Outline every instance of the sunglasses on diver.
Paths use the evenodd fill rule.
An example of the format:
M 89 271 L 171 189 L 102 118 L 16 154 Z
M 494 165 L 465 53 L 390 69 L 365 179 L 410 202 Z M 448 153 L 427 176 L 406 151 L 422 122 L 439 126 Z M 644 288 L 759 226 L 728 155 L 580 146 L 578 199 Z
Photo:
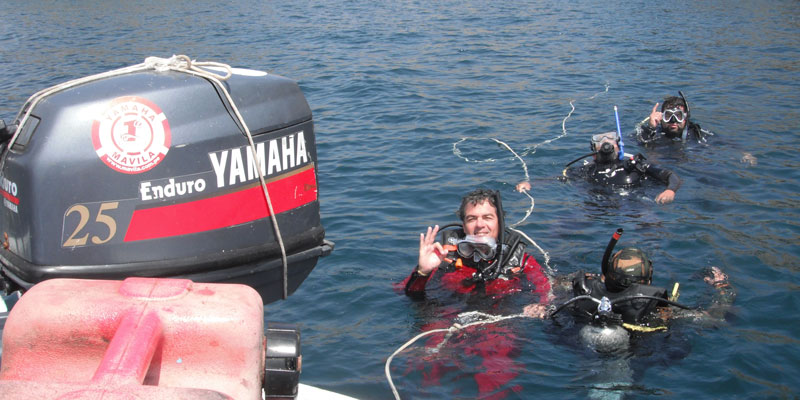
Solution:
M 678 108 L 670 109 L 663 111 L 662 118 L 664 122 L 668 123 L 674 118 L 676 122 L 681 123 L 685 120 L 686 115 L 683 110 Z
M 465 258 L 469 258 L 476 254 L 481 258 L 485 260 L 492 260 L 496 254 L 496 246 L 488 243 L 484 243 L 462 240 L 457 243 L 457 251 L 460 256 Z

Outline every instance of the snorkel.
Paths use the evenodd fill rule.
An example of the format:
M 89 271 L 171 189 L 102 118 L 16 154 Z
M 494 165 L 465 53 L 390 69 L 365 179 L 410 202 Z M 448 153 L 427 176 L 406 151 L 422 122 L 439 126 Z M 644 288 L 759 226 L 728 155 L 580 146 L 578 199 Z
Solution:
M 607 159 L 601 155 L 603 149 L 602 145 L 597 147 L 595 145 L 592 141 L 592 152 L 581 156 L 571 161 L 565 165 L 561 175 L 566 177 L 567 168 L 573 164 L 585 158 L 592 156 L 596 156 L 596 161 L 600 163 L 609 163 L 615 158 L 620 160 L 624 160 L 624 144 L 622 138 L 617 106 L 614 106 L 616 125 L 616 129 L 618 141 L 619 151 L 616 158 L 609 154 Z M 605 148 L 606 151 L 610 152 L 611 148 Z
M 485 271 L 486 271 L 485 275 L 482 271 L 477 272 L 482 275 L 485 280 L 495 279 L 500 273 L 504 258 L 503 251 L 503 238 L 505 227 L 504 215 L 500 193 L 499 191 L 494 191 L 493 197 L 494 197 L 498 223 L 498 230 L 497 241 L 498 249 L 494 260 Z
M 617 132 L 619 139 L 619 153 L 618 158 L 619 160 L 623 160 L 624 156 L 624 144 L 622 138 L 621 130 L 618 113 L 618 109 L 617 106 L 614 106 L 615 117 L 616 121 Z
M 690 117 L 690 110 L 688 102 L 685 97 L 682 91 L 678 91 L 679 94 L 683 101 L 686 108 L 687 119 L 691 118 Z
M 601 270 L 603 275 L 606 276 L 610 266 L 609 261 L 610 257 L 617 242 L 621 236 L 623 232 L 623 228 L 618 228 L 616 232 L 612 236 L 608 244 L 602 259 L 601 263 Z
M 685 125 L 681 136 L 682 142 L 686 143 L 686 140 L 688 132 L 690 113 L 689 105 L 683 93 L 679 90 L 678 92 L 684 103 L 686 110 L 686 123 Z

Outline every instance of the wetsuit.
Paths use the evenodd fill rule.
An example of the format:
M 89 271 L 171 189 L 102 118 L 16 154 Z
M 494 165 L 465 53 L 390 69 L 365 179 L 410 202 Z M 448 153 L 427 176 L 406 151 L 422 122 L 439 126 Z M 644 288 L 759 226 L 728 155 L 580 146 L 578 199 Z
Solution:
M 454 266 L 454 262 L 444 261 L 438 268 L 426 276 L 419 275 L 416 266 L 412 273 L 403 283 L 405 294 L 414 297 L 418 297 L 424 294 L 427 283 L 440 269 L 444 271 L 441 280 L 443 286 L 459 293 L 468 293 L 480 287 L 484 289 L 486 294 L 491 295 L 506 294 L 521 290 L 523 285 L 522 278 L 534 286 L 533 292 L 539 294 L 541 299 L 547 299 L 550 293 L 550 283 L 548 278 L 537 261 L 531 256 L 524 252 L 524 243 L 519 242 L 517 234 L 507 229 L 504 233 L 504 247 L 510 243 L 517 242 L 510 252 L 506 250 L 504 254 L 508 253 L 497 278 L 484 281 L 476 281 L 472 279 L 474 274 L 478 271 L 478 267 L 470 266 L 468 262 L 459 267 Z
M 663 130 L 660 123 L 654 128 L 650 127 L 648 118 L 637 126 L 636 131 L 636 135 L 637 139 L 640 144 L 658 143 L 667 143 L 687 141 L 691 140 L 700 143 L 705 143 L 708 137 L 711 133 L 702 129 L 698 124 L 688 121 L 685 126 L 683 132 L 673 135 Z
M 537 294 L 540 302 L 548 302 L 551 291 L 549 278 L 535 258 L 524 252 L 525 244 L 515 239 L 515 233 L 505 229 L 503 244 L 518 242 L 503 254 L 506 261 L 495 279 L 475 281 L 472 276 L 479 270 L 466 264 L 456 268 L 455 262 L 444 262 L 427 276 L 419 275 L 416 270 L 399 285 L 409 297 L 419 299 L 425 296 L 426 287 L 437 275 L 441 287 L 464 296 L 470 309 L 464 309 L 464 304 L 443 304 L 435 300 L 430 302 L 436 306 L 436 320 L 421 327 L 424 331 L 450 327 L 453 322 L 451 317 L 465 311 L 474 311 L 477 304 L 485 312 L 499 315 L 508 314 L 505 308 L 517 310 L 519 306 L 504 307 L 505 300 L 510 300 L 516 296 L 507 296 L 516 292 Z M 517 385 L 508 386 L 524 367 L 513 358 L 518 351 L 519 343 L 515 332 L 505 325 L 488 324 L 471 327 L 459 332 L 448 340 L 447 346 L 452 349 L 458 349 L 464 354 L 458 357 L 436 358 L 416 363 L 415 368 L 422 371 L 424 386 L 437 385 L 446 373 L 461 371 L 459 360 L 463 358 L 477 357 L 480 361 L 479 371 L 473 375 L 480 398 L 499 399 L 522 389 Z M 425 347 L 431 351 L 445 340 L 445 334 L 430 335 Z M 447 301 L 453 299 L 443 295 Z M 519 299 L 526 303 L 530 300 Z
M 599 164 L 595 162 L 589 163 L 581 167 L 581 171 L 589 182 L 600 184 L 617 188 L 628 188 L 638 186 L 648 177 L 654 178 L 661 182 L 666 183 L 669 190 L 677 191 L 681 184 L 680 178 L 670 170 L 651 164 L 640 154 L 633 156 L 625 153 L 625 160 L 619 160 L 615 159 L 613 162 Z
M 598 300 L 605 297 L 612 301 L 629 296 L 643 295 L 668 299 L 667 289 L 649 285 L 634 284 L 618 292 L 613 292 L 607 289 L 605 283 L 600 280 L 600 276 L 596 274 L 579 274 L 572 281 L 574 296 L 588 295 Z M 660 306 L 667 304 L 651 299 L 635 299 L 635 300 L 620 302 L 613 305 L 613 312 L 621 315 L 622 321 L 629 324 L 640 324 Z M 591 317 L 597 309 L 597 303 L 590 301 L 575 302 L 574 308 L 579 315 Z

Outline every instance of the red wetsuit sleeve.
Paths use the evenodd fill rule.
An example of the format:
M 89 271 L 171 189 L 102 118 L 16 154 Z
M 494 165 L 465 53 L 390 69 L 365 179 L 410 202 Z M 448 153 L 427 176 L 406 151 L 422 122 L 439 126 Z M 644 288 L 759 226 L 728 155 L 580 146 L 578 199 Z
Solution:
M 404 282 L 405 294 L 410 295 L 424 293 L 426 284 L 434 274 L 437 270 L 433 270 L 429 275 L 425 276 L 420 275 L 417 271 L 417 265 L 411 273 Z
M 549 302 L 551 294 L 551 284 L 549 276 L 544 271 L 540 264 L 535 259 L 535 258 L 526 253 L 523 255 L 523 270 L 529 282 L 531 282 L 535 287 L 534 292 L 538 294 L 540 299 L 540 303 L 546 304 Z

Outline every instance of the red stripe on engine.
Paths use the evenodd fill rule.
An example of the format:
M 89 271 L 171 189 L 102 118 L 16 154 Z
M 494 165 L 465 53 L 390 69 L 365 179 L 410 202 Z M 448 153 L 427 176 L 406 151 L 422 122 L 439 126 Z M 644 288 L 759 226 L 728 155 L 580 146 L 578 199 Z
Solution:
M 0 193 L 2 193 L 3 197 L 4 197 L 12 203 L 16 205 L 20 204 L 19 203 L 19 199 L 9 193 L 5 191 L 1 191 Z
M 239 191 L 210 198 L 166 206 L 134 210 L 124 242 L 161 238 L 203 232 L 233 226 L 258 220 L 269 216 L 266 200 L 261 185 L 257 184 Z M 317 189 L 314 167 L 292 173 L 292 174 L 267 184 L 273 208 L 276 214 L 293 209 L 317 200 Z

